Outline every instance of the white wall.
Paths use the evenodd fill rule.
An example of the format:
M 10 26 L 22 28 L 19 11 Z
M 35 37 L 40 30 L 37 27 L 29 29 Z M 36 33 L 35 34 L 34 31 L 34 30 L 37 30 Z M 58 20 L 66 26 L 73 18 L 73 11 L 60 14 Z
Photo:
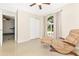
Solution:
M 36 18 L 33 17 L 32 19 L 32 17 L 28 19 L 31 21 L 29 21 L 30 33 L 30 39 L 40 38 L 40 31 L 41 33 L 40 29 L 41 25 L 40 27 L 40 20 Z
M 61 36 L 62 32 L 61 27 L 62 29 L 61 24 L 62 26 L 61 19 L 61 10 L 55 13 L 56 26 L 56 39 L 59 39 L 62 35 Z
M 2 20 L 2 10 L 0 8 L 0 46 L 2 46 L 2 41 L 3 37 L 2 33 L 3 35 L 3 30 L 2 32 L 3 28 L 3 27 L 2 23 L 3 25 Z
M 2 9 L 3 13 L 2 14 L 11 16 L 15 16 L 16 14 L 16 12 L 9 11 L 5 9 Z
M 66 37 L 71 29 L 79 29 L 79 4 L 70 4 L 66 6 L 65 5 L 62 9 L 61 16 L 61 23 L 62 23 L 61 27 L 62 33 L 62 37 Z
M 42 31 L 43 27 L 40 27 L 43 26 L 42 24 L 43 24 L 41 20 L 42 20 L 42 17 L 32 14 L 29 13 L 19 9 L 18 12 L 18 42 L 24 42 L 30 40 L 30 20 L 32 17 L 38 20 L 40 20 L 40 26 L 39 28 L 40 32 L 40 38 L 42 35 Z

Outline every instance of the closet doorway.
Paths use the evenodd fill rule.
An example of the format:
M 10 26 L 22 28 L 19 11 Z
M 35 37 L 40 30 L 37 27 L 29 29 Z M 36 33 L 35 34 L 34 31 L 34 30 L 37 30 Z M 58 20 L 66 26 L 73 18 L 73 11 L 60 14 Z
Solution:
M 9 41 L 14 42 L 15 42 L 15 17 L 14 16 L 4 15 L 2 16 L 3 22 L 3 44 L 6 43 L 11 42 Z

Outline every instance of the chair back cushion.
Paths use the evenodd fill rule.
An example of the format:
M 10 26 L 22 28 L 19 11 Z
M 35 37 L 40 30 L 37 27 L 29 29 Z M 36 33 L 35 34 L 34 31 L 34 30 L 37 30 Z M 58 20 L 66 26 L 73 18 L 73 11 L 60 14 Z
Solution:
M 79 43 L 79 30 L 78 29 L 76 30 L 71 30 L 69 34 L 64 41 L 68 42 L 74 45 L 77 45 L 75 44 Z

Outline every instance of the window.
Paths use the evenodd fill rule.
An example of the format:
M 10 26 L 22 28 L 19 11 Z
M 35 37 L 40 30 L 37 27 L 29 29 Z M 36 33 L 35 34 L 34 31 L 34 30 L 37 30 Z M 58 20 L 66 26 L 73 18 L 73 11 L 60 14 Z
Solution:
M 54 18 L 55 17 L 51 16 L 49 18 L 48 16 L 47 23 L 47 31 L 48 35 L 52 34 L 54 31 Z
M 48 25 L 48 31 L 51 31 L 51 25 Z

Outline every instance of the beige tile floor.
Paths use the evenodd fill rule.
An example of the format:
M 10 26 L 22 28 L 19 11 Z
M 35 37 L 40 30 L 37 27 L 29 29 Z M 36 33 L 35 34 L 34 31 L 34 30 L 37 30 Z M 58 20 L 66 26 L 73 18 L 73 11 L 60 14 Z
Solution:
M 51 48 L 42 46 L 41 42 L 40 44 L 40 39 L 38 39 L 30 40 L 30 41 L 18 44 L 16 44 L 14 40 L 9 36 L 4 36 L 5 42 L 4 40 L 3 45 L 4 46 L 0 47 L 0 55 L 3 56 L 68 56 L 66 55 L 63 55 L 58 53 L 53 51 L 54 52 L 50 52 L 49 49 Z M 9 39 L 9 40 L 6 39 L 10 38 Z M 68 55 L 69 56 L 70 56 L 72 55 Z

